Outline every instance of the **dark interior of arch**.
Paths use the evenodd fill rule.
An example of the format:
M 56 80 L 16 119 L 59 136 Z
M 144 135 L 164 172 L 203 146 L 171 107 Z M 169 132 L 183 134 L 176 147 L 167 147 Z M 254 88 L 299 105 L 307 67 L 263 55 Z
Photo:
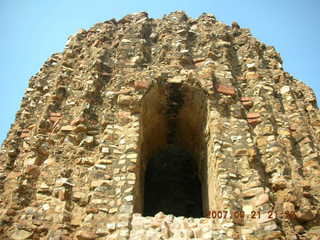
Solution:
M 199 181 L 195 162 L 191 155 L 185 149 L 174 144 L 169 144 L 166 148 L 156 154 L 149 159 L 145 177 L 144 211 L 143 216 L 153 216 L 160 211 L 166 214 L 172 214 L 176 216 L 181 216 L 198 218 L 203 216 L 202 212 L 201 185 L 200 181 Z

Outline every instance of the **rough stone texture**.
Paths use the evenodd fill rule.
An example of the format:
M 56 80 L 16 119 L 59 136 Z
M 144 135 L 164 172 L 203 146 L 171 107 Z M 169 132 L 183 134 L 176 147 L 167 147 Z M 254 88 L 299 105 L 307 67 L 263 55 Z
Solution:
M 283 71 L 281 58 L 274 48 L 260 42 L 236 23 L 229 26 L 217 21 L 213 15 L 203 14 L 197 19 L 191 19 L 182 12 L 174 12 L 161 19 L 150 19 L 146 13 L 131 14 L 118 21 L 113 19 L 96 25 L 88 30 L 82 30 L 69 38 L 64 52 L 52 55 L 36 75 L 31 78 L 15 120 L 1 149 L 0 190 L 0 239 L 76 239 L 80 240 L 95 239 L 247 239 L 320 239 L 320 168 L 319 163 L 320 115 L 314 94 L 310 88 Z M 148 161 L 155 153 L 170 143 L 178 144 L 188 150 L 195 159 L 202 188 L 203 213 L 210 212 L 211 218 L 187 218 L 159 213 L 152 217 L 143 217 L 144 177 Z M 227 218 L 213 216 L 217 211 L 227 211 Z

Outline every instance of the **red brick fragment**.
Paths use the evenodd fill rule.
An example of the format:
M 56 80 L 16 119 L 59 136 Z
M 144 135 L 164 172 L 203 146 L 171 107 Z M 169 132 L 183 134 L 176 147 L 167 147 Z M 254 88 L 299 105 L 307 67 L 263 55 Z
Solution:
M 222 93 L 228 95 L 234 95 L 235 93 L 235 88 L 231 86 L 223 85 L 220 84 L 216 86 L 216 90 L 220 93 Z
M 99 209 L 98 208 L 90 207 L 92 208 L 87 208 L 86 211 L 87 214 L 91 214 L 89 213 L 95 214 L 99 212 Z
M 260 118 L 256 118 L 252 119 L 248 119 L 248 123 L 251 124 L 257 124 L 262 122 L 262 119 Z
M 247 116 L 248 119 L 253 119 L 261 117 L 260 116 L 260 114 L 259 113 L 255 113 L 251 112 L 253 113 L 248 113 Z
M 253 106 L 253 102 L 251 101 L 244 101 L 246 102 L 242 102 L 242 105 L 248 108 L 252 107 Z
M 242 97 L 241 96 L 240 101 L 243 102 L 253 101 L 253 98 L 249 97 Z
M 303 192 L 303 196 L 307 198 L 312 198 L 312 194 L 308 192 Z

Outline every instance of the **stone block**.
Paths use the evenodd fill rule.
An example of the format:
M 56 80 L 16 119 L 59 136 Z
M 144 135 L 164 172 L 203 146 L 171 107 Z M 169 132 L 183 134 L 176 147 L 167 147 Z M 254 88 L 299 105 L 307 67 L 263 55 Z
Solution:
M 249 80 L 255 80 L 259 78 L 261 76 L 256 72 L 247 72 L 245 76 L 246 79 Z
M 235 95 L 235 89 L 234 87 L 220 84 L 219 83 L 216 87 L 216 91 L 223 94 L 230 95 Z
M 62 127 L 61 126 L 61 131 L 64 132 L 70 132 L 74 130 L 76 128 L 74 126 L 70 125 L 66 125 Z
M 258 124 L 262 122 L 262 119 L 260 118 L 257 118 L 253 119 L 248 119 L 248 123 L 253 125 Z
M 135 89 L 139 90 L 142 89 L 142 90 L 144 89 L 148 89 L 151 84 L 151 82 L 146 80 L 138 80 L 140 81 L 135 81 L 134 84 Z
M 258 113 L 250 112 L 252 113 L 248 113 L 247 116 L 248 119 L 253 119 L 261 117 L 260 116 L 260 114 Z

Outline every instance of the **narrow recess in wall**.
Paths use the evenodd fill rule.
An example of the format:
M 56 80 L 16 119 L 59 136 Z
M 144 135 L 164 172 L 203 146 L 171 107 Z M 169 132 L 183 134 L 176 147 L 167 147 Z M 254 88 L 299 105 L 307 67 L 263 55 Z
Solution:
M 134 202 L 134 212 L 142 213 L 145 216 L 152 216 L 161 211 L 167 214 L 172 214 L 176 216 L 195 217 L 202 217 L 208 210 L 207 158 L 207 144 L 205 136 L 205 132 L 207 121 L 207 98 L 205 94 L 202 90 L 179 84 L 168 84 L 164 86 L 154 85 L 142 99 L 142 108 L 140 122 L 139 151 L 139 158 L 137 164 L 137 179 L 135 187 Z

